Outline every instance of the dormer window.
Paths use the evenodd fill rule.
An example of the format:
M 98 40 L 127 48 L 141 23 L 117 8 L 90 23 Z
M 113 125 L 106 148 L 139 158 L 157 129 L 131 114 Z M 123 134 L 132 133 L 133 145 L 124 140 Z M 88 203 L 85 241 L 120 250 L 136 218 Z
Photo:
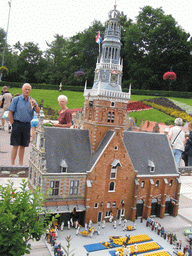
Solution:
M 115 159 L 112 163 L 111 166 L 112 164 L 112 168 L 116 168 L 120 166 L 122 166 L 119 160 Z
M 68 166 L 66 162 L 66 160 L 62 160 L 60 165 L 60 169 L 61 173 L 66 173 L 67 171 Z
M 150 172 L 150 173 L 154 173 L 155 171 L 155 164 L 152 162 L 154 161 L 148 160 L 148 168 Z
M 111 172 L 110 179 L 116 179 L 117 169 L 113 167 L 112 166 Z

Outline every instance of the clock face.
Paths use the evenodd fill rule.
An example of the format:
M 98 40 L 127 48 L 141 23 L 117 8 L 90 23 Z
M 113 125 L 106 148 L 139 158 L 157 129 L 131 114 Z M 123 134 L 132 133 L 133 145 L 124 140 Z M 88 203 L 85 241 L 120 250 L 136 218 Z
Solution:
M 117 86 L 117 84 L 118 74 L 116 74 L 112 73 L 111 76 L 111 85 L 113 86 Z
M 106 74 L 103 74 L 102 77 L 103 80 L 106 80 L 107 77 Z

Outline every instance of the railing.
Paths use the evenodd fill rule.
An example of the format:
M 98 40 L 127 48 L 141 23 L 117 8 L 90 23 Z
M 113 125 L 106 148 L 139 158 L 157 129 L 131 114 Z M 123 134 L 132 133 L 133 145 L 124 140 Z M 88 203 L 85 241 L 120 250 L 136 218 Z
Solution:
M 118 70 L 122 71 L 122 65 L 110 63 L 97 63 L 96 65 L 96 69 L 109 69 Z
M 119 91 L 103 90 L 98 90 L 88 89 L 84 91 L 84 96 L 103 96 L 122 99 L 130 99 L 130 93 L 118 92 Z

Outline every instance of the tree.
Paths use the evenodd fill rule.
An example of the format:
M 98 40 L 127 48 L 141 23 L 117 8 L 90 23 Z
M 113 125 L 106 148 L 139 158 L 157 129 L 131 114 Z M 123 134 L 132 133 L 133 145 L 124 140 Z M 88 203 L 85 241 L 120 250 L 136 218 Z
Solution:
M 6 33 L 4 30 L 5 29 L 0 28 L 0 51 L 1 55 L 3 52 L 3 48 L 5 43 Z
M 83 70 L 86 74 L 84 78 L 84 80 L 88 80 L 91 86 L 92 86 L 94 78 L 94 72 L 97 59 L 97 57 L 99 54 L 98 45 L 95 41 L 96 36 L 100 30 L 101 36 L 102 37 L 104 37 L 104 27 L 101 23 L 101 22 L 95 20 L 89 28 L 84 30 L 84 31 L 70 38 L 68 46 L 68 55 L 67 53 L 68 66 L 70 69 L 68 73 L 66 75 L 68 78 L 68 83 L 71 84 L 77 85 L 81 85 L 81 80 L 79 80 L 75 79 L 74 73 L 79 70 Z
M 41 65 L 41 64 L 43 60 L 42 51 L 39 49 L 38 44 L 34 44 L 33 42 L 24 43 L 23 47 L 20 46 L 22 45 L 17 45 L 21 51 L 18 57 L 18 64 L 17 71 L 20 75 L 20 81 L 23 82 L 27 82 L 34 83 L 41 82 L 41 77 L 39 77 L 39 71 L 41 66 L 41 73 L 45 72 L 44 71 L 44 65 Z M 23 77 L 25 77 L 24 81 L 23 78 Z M 27 77 L 26 75 L 27 73 Z
M 27 188 L 27 182 L 23 179 L 20 187 L 20 191 L 16 191 L 13 187 L 13 182 L 9 181 L 9 183 L 5 186 L 0 185 L 0 245 L 0 249 L 1 255 L 14 256 L 19 256 L 30 253 L 30 247 L 29 240 L 32 239 L 40 240 L 40 239 L 46 228 L 48 224 L 49 215 L 42 210 L 41 206 L 43 206 L 44 198 L 43 194 L 39 193 L 38 189 L 33 192 Z
M 182 30 L 177 24 L 174 18 L 170 15 L 165 15 L 161 8 L 154 9 L 149 6 L 144 6 L 138 15 L 136 24 L 129 26 L 124 37 L 125 45 L 125 52 L 126 60 L 128 63 L 128 67 L 129 79 L 133 81 L 134 85 L 134 88 L 151 89 L 161 89 L 168 90 L 167 85 L 162 78 L 163 74 L 172 67 L 178 78 L 174 85 L 173 89 L 178 90 L 182 84 L 182 76 L 187 77 L 189 82 L 189 67 L 185 62 L 190 59 L 190 53 L 192 46 L 191 42 L 188 40 L 190 35 Z M 145 73 L 143 75 L 142 69 Z
M 55 39 L 51 44 L 47 44 L 49 48 L 48 49 L 45 54 L 46 58 L 48 64 L 45 73 L 45 78 L 47 83 L 54 84 L 60 84 L 60 82 L 64 82 L 63 78 L 64 78 L 65 74 L 64 76 L 65 69 L 67 69 L 66 62 L 66 56 L 68 49 L 67 47 L 68 43 L 67 39 L 66 39 L 62 36 L 57 34 L 53 36 L 55 37 Z

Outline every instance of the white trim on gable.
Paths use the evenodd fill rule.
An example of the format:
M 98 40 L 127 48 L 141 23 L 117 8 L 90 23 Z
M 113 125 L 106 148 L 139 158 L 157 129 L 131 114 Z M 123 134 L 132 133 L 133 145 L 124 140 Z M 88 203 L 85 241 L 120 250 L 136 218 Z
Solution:
M 89 173 L 90 171 L 91 173 L 97 163 L 104 152 L 107 147 L 111 141 L 115 134 L 115 132 L 114 130 L 112 135 L 106 144 L 102 151 L 98 157 L 89 171 L 86 171 Z

